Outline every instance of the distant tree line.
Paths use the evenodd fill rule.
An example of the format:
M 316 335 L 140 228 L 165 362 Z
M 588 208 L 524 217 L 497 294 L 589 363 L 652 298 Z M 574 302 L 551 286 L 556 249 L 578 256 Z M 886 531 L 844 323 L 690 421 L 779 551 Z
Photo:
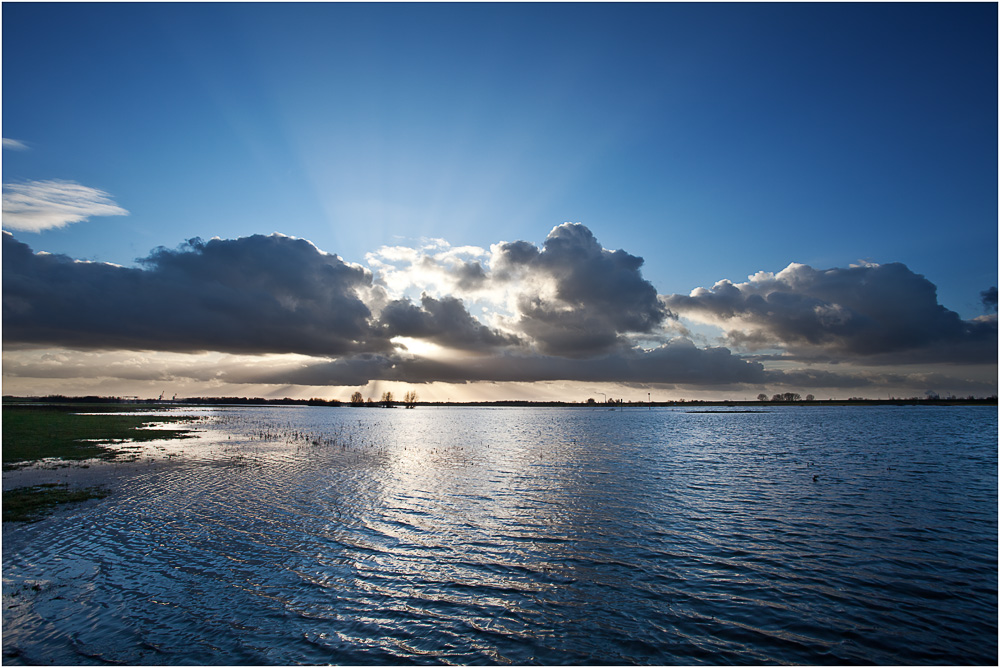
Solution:
M 395 407 L 396 401 L 395 397 L 391 391 L 384 392 L 380 401 L 376 402 L 373 398 L 365 398 L 360 391 L 356 391 L 351 395 L 350 402 L 351 407 L 376 407 L 391 408 Z M 415 408 L 417 401 L 417 393 L 414 391 L 409 391 L 404 395 L 403 404 L 408 409 Z
M 787 393 L 774 394 L 770 399 L 771 402 L 797 402 L 802 400 L 800 394 L 792 392 L 785 392 Z M 757 401 L 768 401 L 767 394 L 761 393 L 757 395 Z M 805 401 L 814 401 L 815 399 L 814 395 L 809 394 L 805 396 Z

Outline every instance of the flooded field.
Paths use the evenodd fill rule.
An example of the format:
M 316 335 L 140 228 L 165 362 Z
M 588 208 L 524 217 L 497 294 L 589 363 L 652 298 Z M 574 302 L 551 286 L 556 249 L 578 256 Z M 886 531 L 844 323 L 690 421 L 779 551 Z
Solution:
M 997 409 L 977 407 L 789 407 L 737 413 L 651 409 L 419 408 L 415 410 L 271 407 L 195 410 L 197 438 L 133 444 L 132 456 L 79 468 L 4 472 L 4 488 L 52 480 L 109 487 L 110 497 L 63 508 L 41 522 L 3 526 L 3 649 L 5 663 L 247 664 L 404 663 L 624 664 L 771 663 L 991 664 L 997 661 Z

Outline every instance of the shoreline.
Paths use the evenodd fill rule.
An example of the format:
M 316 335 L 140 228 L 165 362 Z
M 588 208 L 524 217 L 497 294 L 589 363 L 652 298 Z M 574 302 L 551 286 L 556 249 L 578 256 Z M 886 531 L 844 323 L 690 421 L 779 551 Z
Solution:
M 123 421 L 120 414 L 75 412 L 78 407 L 50 407 L 30 405 L 26 407 L 4 406 L 4 449 L 2 483 L 4 502 L 3 525 L 35 522 L 45 518 L 61 507 L 72 506 L 109 495 L 121 479 L 149 469 L 154 464 L 160 467 L 182 454 L 186 445 L 206 431 L 197 427 L 200 417 L 163 416 L 152 419 L 130 412 Z
M 885 406 L 998 406 L 998 397 L 945 398 L 831 399 L 789 401 L 731 400 L 692 400 L 597 402 L 506 400 L 461 402 L 455 401 L 417 401 L 415 407 L 510 407 L 629 408 L 660 408 L 701 406 L 718 407 L 771 407 L 794 406 L 798 407 Z M 336 400 L 303 400 L 287 398 L 273 399 L 237 397 L 195 398 L 167 401 L 144 399 L 124 402 L 117 398 L 73 397 L 16 397 L 4 396 L 3 408 L 28 407 L 58 407 L 86 409 L 102 412 L 120 411 L 131 412 L 157 410 L 255 406 L 280 406 L 354 408 L 395 408 L 399 406 L 385 406 L 378 402 L 371 406 L 352 406 L 349 402 Z

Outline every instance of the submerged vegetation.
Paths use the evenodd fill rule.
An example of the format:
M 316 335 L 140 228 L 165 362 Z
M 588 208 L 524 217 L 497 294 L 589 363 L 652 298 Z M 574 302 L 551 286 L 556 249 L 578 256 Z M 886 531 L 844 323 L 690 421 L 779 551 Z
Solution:
M 111 493 L 104 487 L 94 487 L 71 489 L 66 484 L 48 483 L 34 486 L 17 488 L 4 491 L 2 495 L 3 507 L 2 518 L 4 522 L 10 521 L 31 522 L 39 520 L 54 507 L 61 504 L 81 502 L 87 500 L 104 498 Z
M 115 459 L 121 452 L 107 446 L 112 443 L 144 441 L 187 437 L 189 429 L 149 429 L 149 425 L 191 419 L 183 416 L 153 416 L 108 413 L 134 407 L 110 405 L 16 405 L 5 404 L 3 408 L 2 457 L 4 471 L 23 468 L 41 460 L 50 459 L 77 461 L 92 459 Z M 33 522 L 39 519 L 58 505 L 107 497 L 111 492 L 103 487 L 72 488 L 60 482 L 3 490 L 3 521 Z M 98 414 L 80 414 L 81 410 Z

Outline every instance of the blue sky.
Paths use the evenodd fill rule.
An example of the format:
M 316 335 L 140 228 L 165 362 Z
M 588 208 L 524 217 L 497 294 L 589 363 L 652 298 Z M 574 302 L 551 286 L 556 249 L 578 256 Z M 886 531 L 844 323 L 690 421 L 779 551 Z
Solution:
M 758 272 L 780 272 L 793 262 L 824 270 L 867 263 L 900 263 L 936 286 L 938 303 L 967 322 L 988 313 L 979 294 L 997 284 L 997 9 L 995 4 L 343 4 L 3 4 L 3 137 L 18 141 L 3 152 L 5 195 L 33 183 L 69 182 L 104 193 L 102 214 L 38 232 L 13 228 L 5 206 L 4 228 L 33 250 L 131 266 L 158 246 L 174 249 L 190 238 L 231 240 L 280 232 L 370 268 L 367 257 L 384 246 L 418 248 L 422 239 L 443 239 L 453 248 L 525 241 L 541 248 L 556 225 L 581 222 L 605 249 L 643 258 L 641 274 L 661 295 L 683 295 L 725 279 L 739 285 Z M 719 323 L 691 322 L 686 335 L 699 345 L 722 345 L 701 328 Z M 454 292 L 470 310 L 488 302 Z M 405 294 L 417 300 L 423 288 L 412 280 Z

